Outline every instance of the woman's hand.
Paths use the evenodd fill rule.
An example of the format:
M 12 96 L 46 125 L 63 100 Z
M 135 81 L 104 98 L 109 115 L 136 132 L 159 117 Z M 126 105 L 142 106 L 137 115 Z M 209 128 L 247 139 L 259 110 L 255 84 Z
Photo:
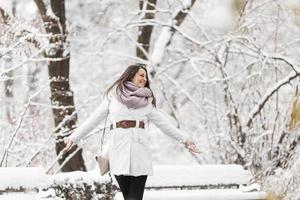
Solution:
M 184 143 L 185 147 L 192 153 L 200 153 L 200 152 L 196 146 L 193 141 L 189 140 L 185 142 Z
M 70 140 L 66 139 L 65 141 L 64 139 L 65 146 L 63 150 L 61 151 L 64 153 L 68 152 L 73 146 L 74 144 L 74 142 Z

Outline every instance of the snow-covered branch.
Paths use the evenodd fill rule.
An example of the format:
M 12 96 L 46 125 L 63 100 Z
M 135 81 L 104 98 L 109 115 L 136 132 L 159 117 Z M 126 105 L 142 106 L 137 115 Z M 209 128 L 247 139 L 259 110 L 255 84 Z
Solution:
M 160 35 L 156 41 L 155 42 L 152 53 L 150 59 L 154 66 L 156 66 L 160 64 L 164 54 L 165 48 L 167 47 L 171 40 L 175 32 L 177 26 L 180 26 L 183 21 L 185 18 L 189 9 L 192 7 L 196 0 L 192 0 L 184 10 L 181 10 L 176 13 L 173 19 L 170 19 L 170 27 L 166 27 L 162 28 Z M 175 24 L 173 24 L 174 22 L 175 20 Z

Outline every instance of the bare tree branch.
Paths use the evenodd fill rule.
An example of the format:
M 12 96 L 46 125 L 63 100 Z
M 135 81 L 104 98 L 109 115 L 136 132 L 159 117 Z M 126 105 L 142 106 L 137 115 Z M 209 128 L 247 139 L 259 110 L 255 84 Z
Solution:
M 294 73 L 296 72 L 293 72 L 288 75 L 288 76 L 284 78 L 271 88 L 267 90 L 266 94 L 261 98 L 260 103 L 258 103 L 258 105 L 254 107 L 250 114 L 246 124 L 247 127 L 250 128 L 253 122 L 253 120 L 256 116 L 256 115 L 260 113 L 264 106 L 271 97 L 277 91 L 283 86 L 289 83 L 300 75 L 300 72 Z

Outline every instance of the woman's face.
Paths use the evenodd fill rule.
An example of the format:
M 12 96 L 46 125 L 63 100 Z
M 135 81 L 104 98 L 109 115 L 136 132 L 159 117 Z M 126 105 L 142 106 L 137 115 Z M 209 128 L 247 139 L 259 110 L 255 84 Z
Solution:
M 136 86 L 140 87 L 144 87 L 147 81 L 146 71 L 144 69 L 140 68 L 133 78 L 132 81 Z

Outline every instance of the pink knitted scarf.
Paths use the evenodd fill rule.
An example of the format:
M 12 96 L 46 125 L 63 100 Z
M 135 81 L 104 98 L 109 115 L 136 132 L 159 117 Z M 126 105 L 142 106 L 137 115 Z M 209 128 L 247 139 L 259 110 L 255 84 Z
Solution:
M 146 87 L 137 87 L 134 83 L 130 81 L 125 81 L 123 87 L 120 88 L 122 88 L 122 90 L 123 91 L 117 90 L 117 97 L 120 102 L 124 104 L 129 108 L 133 108 L 134 109 L 143 107 L 147 105 L 148 103 L 148 97 L 152 97 L 152 93 L 150 89 Z

